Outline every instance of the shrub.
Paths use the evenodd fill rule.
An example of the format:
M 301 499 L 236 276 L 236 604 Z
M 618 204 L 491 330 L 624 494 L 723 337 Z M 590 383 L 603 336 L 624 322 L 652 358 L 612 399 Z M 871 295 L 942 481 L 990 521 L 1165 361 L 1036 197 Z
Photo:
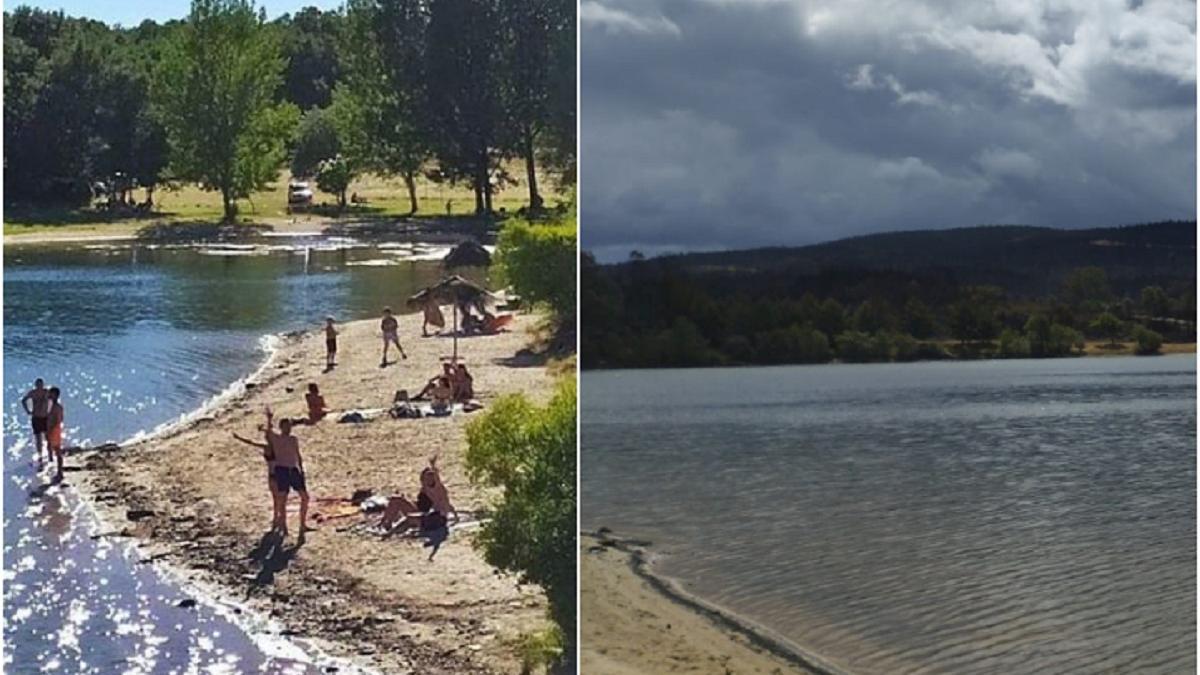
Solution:
M 1124 323 L 1116 316 L 1109 312 L 1105 312 L 1101 314 L 1089 325 L 1089 329 L 1096 335 L 1108 339 L 1111 346 L 1116 346 L 1117 339 L 1123 334 L 1125 327 Z
M 899 361 L 912 361 L 920 358 L 919 344 L 913 336 L 903 333 L 896 333 L 891 336 L 891 349 L 894 360 Z
M 881 335 L 874 338 L 858 331 L 847 331 L 839 334 L 836 341 L 838 358 L 846 362 L 860 362 L 885 361 L 889 359 L 889 345 L 886 337 Z
M 1063 325 L 1055 323 L 1050 325 L 1046 356 L 1064 356 L 1071 355 L 1075 349 L 1082 350 L 1084 345 L 1083 335 L 1079 331 Z
M 1030 341 L 1015 330 L 1007 327 L 999 336 L 998 355 L 1004 358 L 1024 358 L 1030 356 Z
M 1140 355 L 1147 355 L 1158 354 L 1163 343 L 1162 335 L 1155 331 L 1139 325 L 1133 329 L 1133 337 L 1136 342 L 1136 353 Z
M 552 225 L 534 224 L 521 220 L 511 220 L 505 224 L 498 237 L 496 255 L 497 268 L 501 276 L 523 300 L 549 308 L 558 322 L 573 323 L 576 311 L 577 263 L 577 230 L 574 223 Z
M 571 643 L 575 635 L 576 597 L 576 430 L 577 394 L 575 377 L 562 377 L 555 394 L 545 407 L 537 407 L 521 394 L 500 397 L 486 414 L 470 423 L 466 429 L 468 444 L 466 467 L 471 481 L 504 490 L 494 509 L 493 518 L 482 526 L 476 543 L 489 564 L 519 574 L 523 583 L 536 583 L 546 592 L 550 613 L 564 643 L 561 655 L 573 654 Z
M 760 362 L 773 363 L 823 363 L 829 361 L 832 356 L 827 337 L 818 330 L 809 326 L 794 326 L 782 328 L 756 334 L 755 345 L 757 356 Z

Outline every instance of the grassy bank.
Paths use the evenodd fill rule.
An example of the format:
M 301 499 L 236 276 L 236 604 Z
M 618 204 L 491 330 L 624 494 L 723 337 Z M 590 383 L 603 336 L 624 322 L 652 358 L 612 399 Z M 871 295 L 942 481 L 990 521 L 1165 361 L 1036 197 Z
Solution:
M 4 234 L 6 239 L 32 235 L 133 235 L 150 223 L 175 223 L 218 222 L 223 214 L 220 192 L 206 191 L 189 184 L 173 189 L 156 189 L 154 212 L 141 217 L 115 217 L 91 208 L 74 209 L 45 207 L 8 207 L 4 214 Z M 360 177 L 352 183 L 348 192 L 366 200 L 366 204 L 350 205 L 343 211 L 338 212 L 335 196 L 317 191 L 314 207 L 307 212 L 291 214 L 287 213 L 287 188 L 292 176 L 285 170 L 270 188 L 238 202 L 240 221 L 270 225 L 276 228 L 301 226 L 314 230 L 341 221 L 359 219 L 387 219 L 411 215 L 407 191 L 402 180 L 371 175 Z M 419 206 L 418 217 L 470 216 L 474 214 L 474 196 L 468 185 L 435 184 L 422 176 L 417 183 Z M 523 184 L 501 189 L 494 197 L 494 209 L 513 213 L 527 204 L 528 192 Z M 559 199 L 551 192 L 546 196 L 548 205 L 553 206 Z M 509 172 L 524 174 L 523 165 L 514 165 Z M 144 193 L 138 189 L 136 199 L 144 199 Z

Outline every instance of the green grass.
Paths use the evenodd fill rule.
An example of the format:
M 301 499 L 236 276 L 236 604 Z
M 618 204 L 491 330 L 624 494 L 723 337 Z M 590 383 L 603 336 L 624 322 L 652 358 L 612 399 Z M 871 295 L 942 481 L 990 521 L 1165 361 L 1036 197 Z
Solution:
M 90 208 L 78 209 L 48 208 L 24 209 L 5 209 L 4 235 L 18 235 L 50 232 L 119 233 L 134 231 L 149 223 L 168 222 L 217 222 L 223 217 L 220 192 L 205 191 L 194 185 L 186 185 L 175 189 L 158 189 L 155 194 L 155 213 L 139 218 L 118 218 Z M 284 170 L 276 182 L 268 188 L 238 202 L 240 221 L 247 222 L 323 221 L 340 218 L 385 218 L 409 215 L 409 202 L 406 188 L 401 180 L 369 175 L 358 178 L 347 192 L 366 199 L 368 204 L 357 206 L 349 205 L 344 212 L 337 212 L 336 196 L 316 191 L 314 202 L 316 206 L 307 213 L 288 214 L 286 204 L 286 193 L 290 175 Z M 473 193 L 468 186 L 439 185 L 422 178 L 417 183 L 419 206 L 418 216 L 445 216 L 449 205 L 449 215 L 473 215 L 475 205 Z M 527 204 L 527 187 L 522 184 L 508 187 L 493 196 L 493 209 L 514 212 Z M 568 197 L 549 191 L 550 181 L 542 176 L 540 184 L 548 206 Z M 514 166 L 509 172 L 523 176 L 523 168 L 519 173 Z M 137 190 L 136 199 L 143 199 L 143 193 Z

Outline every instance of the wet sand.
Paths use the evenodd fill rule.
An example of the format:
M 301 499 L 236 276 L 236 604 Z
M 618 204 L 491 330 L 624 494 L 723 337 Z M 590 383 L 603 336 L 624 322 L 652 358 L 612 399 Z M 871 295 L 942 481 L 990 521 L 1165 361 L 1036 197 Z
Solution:
M 816 663 L 811 668 L 764 637 L 739 624 L 736 618 L 699 604 L 673 588 L 671 583 L 652 574 L 645 551 L 635 542 L 585 534 L 581 536 L 581 672 L 614 675 L 665 673 L 807 674 L 827 672 Z
M 112 536 L 137 536 L 144 555 L 201 585 L 214 584 L 229 600 L 241 602 L 286 626 L 285 633 L 310 641 L 335 656 L 352 657 L 357 664 L 384 672 L 455 673 L 519 672 L 516 638 L 545 625 L 545 602 L 541 592 L 493 569 L 471 545 L 472 528 L 455 529 L 432 563 L 418 541 L 402 538 L 380 539 L 351 527 L 364 520 L 358 515 L 318 523 L 299 546 L 295 497 L 289 515 L 291 535 L 279 545 L 267 537 L 271 515 L 265 465 L 258 450 L 232 440 L 231 432 L 258 439 L 265 404 L 279 415 L 302 416 L 305 385 L 317 381 L 333 414 L 315 426 L 297 426 L 312 503 L 310 514 L 333 512 L 316 498 L 349 496 L 358 488 L 371 488 L 377 494 L 416 493 L 419 471 L 435 452 L 455 506 L 464 513 L 485 510 L 492 496 L 470 485 L 464 473 L 465 423 L 480 413 L 416 420 L 394 420 L 384 414 L 359 425 L 336 422 L 341 410 L 383 408 L 399 387 L 415 392 L 440 369 L 438 358 L 451 355 L 449 337 L 420 337 L 419 318 L 401 316 L 401 339 L 410 358 L 381 369 L 377 319 L 340 325 L 338 367 L 325 374 L 324 336 L 318 332 L 289 336 L 243 389 L 199 417 L 159 436 L 112 451 L 88 452 L 71 457 L 68 464 L 83 469 L 72 480 L 97 506 Z M 551 395 L 554 380 L 537 358 L 514 356 L 529 345 L 540 318 L 523 314 L 510 325 L 512 331 L 497 336 L 460 339 L 458 348 L 473 372 L 477 397 L 486 405 L 505 393 L 524 392 L 541 402 Z

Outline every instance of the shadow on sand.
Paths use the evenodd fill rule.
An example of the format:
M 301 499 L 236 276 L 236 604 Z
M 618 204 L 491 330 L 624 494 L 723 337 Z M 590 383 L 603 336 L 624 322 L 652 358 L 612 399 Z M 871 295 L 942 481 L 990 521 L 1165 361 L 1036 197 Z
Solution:
M 304 539 L 302 535 L 292 546 L 284 546 L 284 536 L 278 531 L 273 529 L 264 534 L 257 545 L 249 552 L 248 556 L 260 569 L 251 582 L 247 591 L 247 596 L 256 589 L 273 584 L 276 574 L 285 570 L 304 544 Z

